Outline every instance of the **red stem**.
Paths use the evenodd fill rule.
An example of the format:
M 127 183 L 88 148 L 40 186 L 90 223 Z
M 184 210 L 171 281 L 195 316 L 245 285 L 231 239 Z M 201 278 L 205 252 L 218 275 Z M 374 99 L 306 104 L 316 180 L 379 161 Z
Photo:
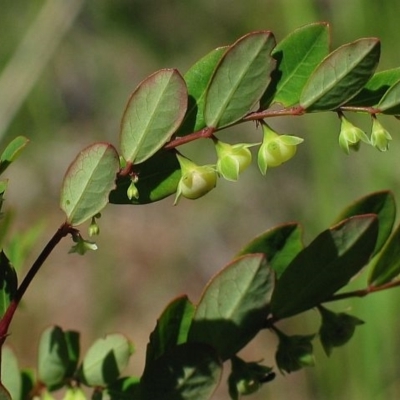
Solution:
M 29 270 L 18 288 L 14 297 L 8 307 L 4 315 L 0 321 L 0 349 L 4 343 L 8 334 L 8 330 L 16 310 L 21 300 L 30 284 L 45 261 L 62 238 L 76 231 L 72 226 L 65 222 L 56 232 L 44 248 Z

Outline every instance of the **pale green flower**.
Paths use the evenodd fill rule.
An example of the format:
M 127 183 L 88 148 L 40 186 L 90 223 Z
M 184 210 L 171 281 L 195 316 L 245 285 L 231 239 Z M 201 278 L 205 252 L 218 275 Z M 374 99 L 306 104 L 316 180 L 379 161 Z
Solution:
M 206 165 L 200 166 L 186 158 L 178 154 L 177 157 L 181 167 L 181 171 L 182 175 L 180 181 L 179 181 L 174 205 L 176 204 L 181 196 L 190 199 L 196 199 L 206 194 L 216 186 L 217 173 L 214 165 Z
M 354 125 L 342 115 L 341 118 L 341 127 L 339 137 L 339 144 L 343 151 L 348 155 L 351 149 L 358 150 L 361 142 L 362 141 L 369 144 L 370 141 L 364 131 Z
M 389 146 L 389 141 L 393 140 L 392 139 L 392 138 L 388 131 L 383 127 L 376 117 L 373 117 L 372 122 L 371 144 L 379 150 L 383 152 L 383 151 L 387 151 Z
M 263 140 L 258 153 L 258 165 L 261 172 L 264 176 L 269 167 L 276 167 L 289 160 L 296 154 L 297 149 L 297 145 L 303 142 L 303 139 L 295 136 L 285 135 L 281 135 L 270 128 L 267 124 L 263 123 L 262 125 L 263 131 Z
M 252 159 L 252 155 L 248 147 L 254 146 L 256 144 L 247 144 L 243 143 L 231 145 L 217 140 L 215 143 L 216 152 L 217 152 L 218 159 L 216 167 L 219 174 L 223 176 L 226 180 L 237 181 L 240 173 L 244 171 L 251 163 Z

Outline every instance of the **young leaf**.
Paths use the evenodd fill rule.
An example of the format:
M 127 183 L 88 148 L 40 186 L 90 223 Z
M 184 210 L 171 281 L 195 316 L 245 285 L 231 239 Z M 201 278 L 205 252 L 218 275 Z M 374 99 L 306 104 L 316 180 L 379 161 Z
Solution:
M 208 127 L 221 128 L 230 125 L 244 117 L 247 113 L 251 111 L 258 102 L 265 91 L 270 81 L 270 75 L 275 66 L 275 61 L 271 56 L 271 52 L 276 43 L 272 34 L 267 31 L 257 31 L 246 35 L 233 44 L 226 52 L 219 63 L 211 79 L 206 95 L 204 115 L 205 121 Z
M 17 275 L 15 270 L 11 264 L 9 260 L 2 250 L 0 253 L 0 317 L 2 317 L 6 311 L 9 305 L 13 299 L 16 293 L 18 284 Z
M 69 359 L 68 348 L 64 332 L 59 326 L 51 326 L 42 333 L 39 344 L 38 359 L 38 374 L 40 381 L 50 388 L 57 388 L 63 385 L 69 365 Z
M 122 120 L 121 126 L 120 141 L 121 153 L 125 160 L 137 164 L 142 162 L 149 158 L 161 148 L 171 137 L 180 125 L 184 117 L 187 106 L 187 91 L 185 82 L 177 70 L 173 69 L 163 69 L 151 75 L 139 84 L 131 96 L 126 107 Z
M 120 334 L 110 334 L 105 337 L 96 341 L 88 350 L 83 360 L 79 373 L 81 379 L 89 386 L 104 386 L 117 380 L 123 370 L 127 365 L 130 357 L 133 353 L 134 349 L 132 343 L 124 336 Z
M 147 366 L 141 379 L 141 393 L 140 400 L 153 400 L 157 399 L 168 400 L 206 400 L 210 399 L 220 381 L 222 372 L 222 366 L 217 353 L 213 348 L 203 343 L 186 343 L 171 349 L 166 353 L 155 361 Z
M 307 310 L 316 306 L 327 299 L 346 284 L 368 261 L 374 249 L 378 232 L 378 222 L 375 215 L 365 215 L 350 218 L 333 227 L 321 233 L 313 242 L 297 255 L 281 276 L 277 283 L 271 299 L 271 311 L 275 318 L 280 319 L 289 317 Z
M 380 43 L 378 39 L 374 38 L 364 38 L 342 46 L 327 56 L 320 64 L 309 78 L 302 92 L 300 99 L 300 106 L 308 112 L 332 110 L 337 108 L 347 102 L 361 90 L 373 74 L 379 62 L 380 50 Z
M 270 268 L 262 254 L 250 254 L 235 260 L 213 278 L 207 286 L 196 309 L 187 341 L 194 342 L 201 342 L 209 344 L 217 350 L 221 358 L 225 360 L 233 356 L 255 336 L 263 326 L 268 313 L 269 300 L 273 285 L 273 275 Z
M 400 274 L 400 224 L 393 233 L 389 240 L 386 243 L 378 257 L 374 262 L 369 279 L 369 285 L 374 286 L 379 286 L 386 283 L 390 282 Z
M 390 87 L 400 80 L 400 68 L 396 68 L 392 69 L 378 72 L 372 76 L 363 89 L 353 98 L 345 105 L 347 106 L 352 106 L 375 107 L 378 105 L 384 95 Z
M 129 199 L 127 195 L 127 191 L 131 183 L 131 177 L 118 177 L 116 189 L 110 193 L 109 202 L 115 204 L 145 204 L 161 200 L 168 196 L 175 193 L 181 176 L 180 166 L 175 153 L 168 151 L 160 151 L 149 159 L 142 163 L 133 167 L 137 176 L 139 181 L 135 184 L 138 191 L 139 197 L 135 198 Z
M 3 152 L 0 157 L 0 174 L 2 174 L 12 162 L 16 160 L 22 151 L 26 146 L 30 140 L 23 136 L 18 136 L 9 143 L 6 148 Z
M 116 175 L 119 170 L 119 158 L 115 149 L 111 144 L 105 143 L 95 143 L 80 152 L 69 168 L 65 176 L 61 190 L 60 203 L 61 208 L 65 213 L 67 217 L 67 222 L 76 226 L 86 221 L 102 210 L 108 202 L 109 193 L 115 188 L 115 183 Z
M 336 219 L 334 223 L 338 223 L 343 220 L 354 216 L 368 214 L 376 214 L 379 221 L 379 230 L 378 237 L 374 251 L 373 256 L 379 252 L 391 234 L 396 215 L 396 205 L 393 193 L 389 191 L 380 191 L 369 194 L 357 200 L 344 209 Z
M 18 365 L 18 361 L 15 355 L 11 349 L 7 346 L 3 346 L 1 350 L 1 365 L 0 369 L 2 373 L 1 380 L 7 390 L 11 396 L 10 399 L 14 399 L 17 400 L 22 399 L 21 395 L 22 391 L 22 380 L 20 372 Z M 1 400 L 1 394 L 0 397 Z
M 158 320 L 155 330 L 150 334 L 150 341 L 147 347 L 146 358 L 146 364 L 155 360 L 161 356 L 170 349 L 186 341 L 193 315 L 195 310 L 194 306 L 186 296 L 183 296 L 176 299 L 167 306 Z
M 197 62 L 188 70 L 184 76 L 188 92 L 188 108 L 183 122 L 176 133 L 176 136 L 182 136 L 202 129 L 206 127 L 206 124 L 204 118 L 204 106 L 206 91 L 211 77 L 218 63 L 228 47 L 224 46 L 213 50 Z
M 72 377 L 76 371 L 79 360 L 80 354 L 80 336 L 79 332 L 75 331 L 69 331 L 64 331 L 64 335 L 66 342 L 68 353 L 68 367 L 66 371 L 66 377 Z
M 245 246 L 236 256 L 237 257 L 247 254 L 264 253 L 270 266 L 276 273 L 278 278 L 294 258 L 303 248 L 301 227 L 295 223 L 278 226 L 269 230 L 257 237 Z
M 295 30 L 280 42 L 277 45 L 272 52 L 273 57 L 277 60 L 277 67 L 272 74 L 272 81 L 266 92 L 261 99 L 261 109 L 267 108 L 271 101 L 274 103 L 279 103 L 286 107 L 298 104 L 302 90 L 308 78 L 321 61 L 329 54 L 329 37 L 330 29 L 327 23 L 321 22 L 307 25 Z

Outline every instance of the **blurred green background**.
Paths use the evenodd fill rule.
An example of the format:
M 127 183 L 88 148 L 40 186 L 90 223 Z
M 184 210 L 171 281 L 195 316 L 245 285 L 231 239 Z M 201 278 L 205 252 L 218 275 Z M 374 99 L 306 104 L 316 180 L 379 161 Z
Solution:
M 26 135 L 31 141 L 28 149 L 8 173 L 10 184 L 6 205 L 14 214 L 13 232 L 38 231 L 38 239 L 21 270 L 21 275 L 64 219 L 58 207 L 58 195 L 64 172 L 77 153 L 92 141 L 108 141 L 118 145 L 119 121 L 130 93 L 143 78 L 160 68 L 173 67 L 184 73 L 194 62 L 213 48 L 231 43 L 248 31 L 262 29 L 272 30 L 278 41 L 298 26 L 317 21 L 331 22 L 333 48 L 361 37 L 378 36 L 383 42 L 380 69 L 400 66 L 400 46 L 398 42 L 400 2 L 364 0 L 221 0 L 185 1 L 99 0 L 37 1 L 3 2 L 0 17 L 0 135 L 2 145 L 17 135 Z M 296 220 L 304 225 L 306 242 L 326 228 L 346 204 L 373 190 L 392 189 L 400 200 L 397 170 L 400 164 L 399 122 L 392 118 L 380 118 L 394 139 L 389 153 L 382 153 L 363 145 L 360 152 L 345 156 L 336 144 L 340 124 L 333 112 L 319 115 L 274 119 L 270 124 L 279 131 L 305 137 L 294 160 L 262 177 L 254 164 L 236 184 L 220 181 L 217 189 L 196 202 L 182 201 L 174 208 L 172 198 L 147 206 L 108 206 L 100 220 L 102 233 L 98 240 L 99 250 L 84 257 L 67 254 L 71 243 L 66 239 L 51 256 L 28 291 L 24 302 L 13 323 L 9 340 L 24 367 L 35 364 L 36 344 L 42 330 L 51 324 L 81 331 L 84 350 L 96 338 L 110 332 L 123 332 L 134 341 L 137 349 L 130 366 L 130 373 L 141 374 L 147 339 L 160 312 L 171 299 L 182 293 L 197 301 L 206 282 L 254 236 L 275 225 Z M 345 301 L 335 304 L 335 309 L 352 313 L 367 322 L 356 333 L 350 344 L 335 351 L 328 360 L 316 343 L 316 366 L 285 377 L 279 376 L 251 399 L 396 399 L 400 397 L 399 362 L 400 340 L 399 291 L 378 293 L 363 300 Z M 276 339 L 265 331 L 241 355 L 248 360 L 263 360 L 272 366 Z M 313 311 L 279 325 L 286 333 L 305 334 L 317 330 L 318 315 Z M 260 141 L 260 133 L 251 123 L 222 132 L 220 136 L 223 140 Z M 212 144 L 196 142 L 181 150 L 200 162 L 213 160 Z M 370 120 L 365 116 L 349 116 L 352 121 L 369 131 Z M 214 399 L 227 399 L 224 383 Z M 15 243 L 10 235 L 5 246 L 11 251 Z M 362 276 L 354 284 L 359 288 L 366 279 Z

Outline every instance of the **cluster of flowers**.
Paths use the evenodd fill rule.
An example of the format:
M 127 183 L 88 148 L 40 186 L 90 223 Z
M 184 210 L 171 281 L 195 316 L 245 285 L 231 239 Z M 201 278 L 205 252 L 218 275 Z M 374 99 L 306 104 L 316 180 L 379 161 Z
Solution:
M 392 138 L 388 131 L 384 128 L 378 120 L 375 115 L 372 115 L 372 125 L 371 136 L 369 139 L 364 131 L 352 124 L 349 120 L 345 118 L 343 114 L 339 115 L 341 122 L 341 127 L 339 137 L 339 144 L 345 153 L 349 155 L 350 149 L 357 150 L 359 148 L 361 141 L 371 145 L 382 151 L 388 150 L 388 146 Z
M 179 182 L 174 205 L 176 204 L 181 196 L 190 199 L 196 199 L 206 194 L 216 186 L 218 175 L 229 181 L 237 181 L 240 174 L 251 164 L 252 158 L 250 147 L 258 145 L 258 143 L 254 144 L 242 143 L 233 145 L 214 139 L 215 146 L 218 159 L 216 165 L 198 165 L 183 156 L 178 154 L 178 159 L 182 172 L 182 176 Z M 263 140 L 258 152 L 258 165 L 261 172 L 264 176 L 269 167 L 276 167 L 289 160 L 295 155 L 297 147 L 304 139 L 295 136 L 281 135 L 274 131 L 264 122 L 262 122 L 263 134 Z

